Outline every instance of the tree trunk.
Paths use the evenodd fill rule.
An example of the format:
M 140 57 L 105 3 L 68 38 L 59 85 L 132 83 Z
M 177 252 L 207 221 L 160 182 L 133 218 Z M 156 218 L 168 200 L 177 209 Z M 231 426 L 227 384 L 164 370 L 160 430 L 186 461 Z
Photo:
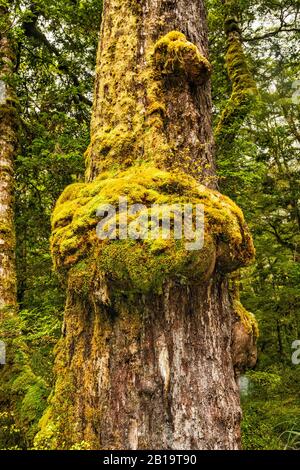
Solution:
M 57 382 L 50 406 L 41 423 L 41 430 L 36 439 L 36 447 L 64 448 L 84 441 L 94 449 L 240 449 L 240 426 L 241 414 L 236 372 L 255 362 L 255 323 L 240 304 L 236 294 L 228 288 L 228 274 L 251 260 L 254 251 L 251 238 L 240 211 L 231 201 L 215 191 L 216 181 L 213 158 L 214 147 L 211 120 L 210 66 L 207 56 L 207 30 L 204 2 L 200 0 L 167 0 L 161 1 L 105 0 L 98 56 L 91 143 L 87 153 L 87 182 L 68 187 L 59 200 L 53 216 L 52 250 L 55 266 L 68 281 L 68 296 L 64 319 L 63 336 L 57 348 L 56 368 Z M 156 243 L 138 240 L 99 241 L 96 236 L 95 209 L 103 202 L 114 202 L 125 194 L 132 203 L 155 203 L 201 202 L 205 207 L 205 242 L 202 250 L 190 252 L 172 241 Z
M 111 166 L 114 160 L 124 166 L 132 164 L 132 159 L 155 162 L 159 167 L 168 168 L 179 167 L 214 187 L 216 183 L 213 158 L 213 138 L 211 122 L 211 97 L 209 76 L 210 66 L 207 60 L 207 29 L 204 6 L 202 1 L 175 0 L 154 2 L 150 1 L 136 2 L 128 0 L 123 2 L 113 1 L 104 1 L 103 21 L 97 60 L 97 71 L 92 128 L 91 144 L 87 153 L 88 167 L 88 178 L 93 179 L 100 172 Z M 200 54 L 198 58 L 193 48 L 176 51 L 176 46 L 180 44 L 171 37 L 167 40 L 170 49 L 173 43 L 178 60 L 171 58 L 169 66 L 163 63 L 168 46 L 157 47 L 154 59 L 150 57 L 153 46 L 157 40 L 173 30 L 184 33 L 187 39 L 197 47 Z M 158 71 L 163 68 L 163 84 L 158 73 L 151 69 L 151 61 L 157 64 Z M 201 54 L 205 57 L 201 63 Z
M 0 320 L 6 310 L 11 308 L 14 310 L 16 306 L 16 281 L 15 258 L 15 242 L 13 202 L 13 162 L 18 140 L 17 139 L 17 117 L 15 101 L 12 87 L 14 55 L 12 45 L 8 34 L 9 28 L 8 13 L 4 7 L 0 7 L 1 24 L 0 39 Z

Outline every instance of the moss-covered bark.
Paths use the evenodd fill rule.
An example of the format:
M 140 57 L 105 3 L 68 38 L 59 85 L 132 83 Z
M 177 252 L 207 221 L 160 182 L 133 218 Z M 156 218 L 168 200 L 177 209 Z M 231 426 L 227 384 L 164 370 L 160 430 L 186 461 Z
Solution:
M 242 214 L 234 203 L 214 190 L 216 183 L 213 159 L 213 138 L 211 124 L 210 65 L 207 56 L 207 37 L 205 11 L 202 1 L 179 0 L 166 2 L 123 0 L 107 0 L 104 4 L 103 21 L 98 56 L 91 143 L 87 152 L 87 182 L 68 187 L 59 199 L 53 215 L 52 252 L 55 266 L 67 284 L 68 293 L 62 338 L 57 348 L 56 369 L 57 379 L 55 388 L 35 442 L 37 447 L 54 448 L 86 447 L 112 449 L 162 448 L 167 449 L 237 449 L 240 445 L 240 404 L 235 372 L 253 362 L 255 347 L 254 335 L 236 312 L 235 299 L 228 289 L 228 274 L 251 261 L 254 254 L 253 244 Z M 205 210 L 205 239 L 203 249 L 190 253 L 179 240 L 99 240 L 96 235 L 97 209 L 103 203 L 116 203 L 120 196 L 127 196 L 129 203 L 158 204 L 203 203 Z M 247 340 L 242 363 L 236 353 L 241 344 L 235 331 L 237 324 Z
M 0 365 L 0 410 L 4 415 L 16 417 L 15 412 L 20 413 L 15 423 L 16 430 L 20 422 L 21 402 L 30 386 L 27 363 L 28 359 L 19 332 L 19 326 L 17 313 L 15 254 L 15 240 L 13 194 L 14 182 L 14 159 L 18 144 L 18 112 L 16 99 L 14 91 L 14 69 L 15 61 L 13 43 L 10 33 L 11 27 L 8 10 L 0 5 L 0 340 L 4 342 L 6 351 L 5 365 Z M 9 447 L 15 444 L 4 430 L 0 435 L 0 448 L 5 444 Z
M 257 96 L 257 88 L 248 65 L 246 56 L 244 50 L 239 24 L 240 9 L 241 7 L 240 3 L 235 0 L 222 0 L 224 12 L 224 25 L 227 42 L 227 50 L 225 58 L 228 76 L 232 86 L 232 94 L 225 108 L 222 113 L 216 128 L 215 135 L 218 151 L 223 152 L 229 152 L 241 126 L 251 110 Z
M 178 168 L 196 177 L 210 186 L 215 186 L 211 124 L 210 120 L 211 104 L 209 75 L 210 67 L 207 57 L 207 42 L 206 25 L 199 27 L 197 21 L 204 12 L 202 1 L 192 7 L 186 2 L 171 2 L 159 4 L 128 0 L 121 2 L 115 1 L 105 2 L 103 15 L 104 19 L 97 61 L 97 73 L 93 115 L 91 143 L 86 155 L 87 161 L 87 176 L 90 181 L 102 171 L 107 169 L 130 166 L 135 162 L 150 162 L 161 168 L 171 169 Z

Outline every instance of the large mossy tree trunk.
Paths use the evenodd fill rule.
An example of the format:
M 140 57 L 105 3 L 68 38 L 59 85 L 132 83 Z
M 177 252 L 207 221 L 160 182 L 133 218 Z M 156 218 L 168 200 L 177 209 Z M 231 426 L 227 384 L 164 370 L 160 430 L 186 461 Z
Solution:
M 53 216 L 52 250 L 56 268 L 67 281 L 67 300 L 62 338 L 57 348 L 56 367 L 57 381 L 50 405 L 41 422 L 41 430 L 36 438 L 36 447 L 62 448 L 81 443 L 97 449 L 240 449 L 240 431 L 241 411 L 236 377 L 238 370 L 255 362 L 255 322 L 240 304 L 237 293 L 229 287 L 228 274 L 251 261 L 254 252 L 251 238 L 241 212 L 230 200 L 217 192 L 213 156 L 214 143 L 211 122 L 210 64 L 208 60 L 206 15 L 203 0 L 105 0 L 98 56 L 91 143 L 87 153 L 87 182 L 68 187 L 59 200 Z M 181 242 L 128 240 L 101 241 L 96 238 L 96 210 L 103 202 L 116 203 L 125 194 L 131 203 L 201 202 L 205 208 L 205 242 L 202 250 L 189 253 Z

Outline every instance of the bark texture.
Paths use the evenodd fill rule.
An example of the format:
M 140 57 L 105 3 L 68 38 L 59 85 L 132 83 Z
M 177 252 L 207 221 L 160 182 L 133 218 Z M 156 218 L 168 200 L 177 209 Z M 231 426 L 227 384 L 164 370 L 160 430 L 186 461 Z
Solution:
M 193 62 L 197 72 L 199 66 L 189 53 L 192 44 L 198 48 L 200 54 L 207 58 L 207 28 L 203 1 L 192 2 L 188 0 L 144 1 L 127 0 L 122 2 L 116 1 L 104 1 L 103 21 L 97 61 L 97 71 L 91 143 L 87 153 L 87 175 L 89 180 L 114 163 L 130 166 L 133 160 L 151 161 L 163 168 L 180 168 L 200 179 L 212 187 L 216 185 L 213 157 L 213 143 L 211 123 L 211 105 L 210 82 L 207 78 L 210 72 L 209 63 L 207 72 L 199 75 L 192 69 Z M 190 43 L 185 45 L 181 38 L 169 38 L 170 53 L 177 55 L 179 61 L 169 56 L 170 63 L 168 68 L 167 52 L 163 47 L 157 50 L 157 54 L 166 63 L 162 74 L 158 73 L 153 56 L 153 46 L 156 41 L 172 31 L 182 32 Z
M 93 448 L 114 449 L 238 449 L 240 445 L 240 415 L 239 392 L 235 379 L 232 357 L 232 328 L 234 323 L 225 280 L 217 279 L 192 289 L 169 284 L 165 286 L 163 295 L 143 298 L 131 305 L 125 302 L 115 305 L 116 310 L 115 317 L 110 311 L 87 304 L 83 305 L 78 297 L 69 298 L 66 313 L 64 330 L 66 338 L 60 349 L 58 356 L 60 362 L 57 371 L 60 378 L 56 388 L 57 400 L 64 400 L 68 395 L 69 405 L 61 402 L 55 404 L 61 412 L 67 409 L 68 419 L 63 415 L 64 436 L 68 436 L 70 443 L 85 441 L 90 443 Z M 71 368 L 72 372 L 70 382 L 62 375 Z
M 1 22 L 0 39 L 0 319 L 3 311 L 11 307 L 16 308 L 16 282 L 15 259 L 15 239 L 13 209 L 13 162 L 18 140 L 17 137 L 17 119 L 16 104 L 11 84 L 13 73 L 13 64 L 14 58 L 12 45 L 8 35 L 9 27 L 8 15 L 5 8 L 0 7 Z
M 235 374 L 255 361 L 255 321 L 241 306 L 236 292 L 228 287 L 228 274 L 251 260 L 254 253 L 252 241 L 240 210 L 229 200 L 213 189 L 216 184 L 213 159 L 213 141 L 211 123 L 210 66 L 207 56 L 207 32 L 204 2 L 200 0 L 143 0 L 105 0 L 98 60 L 91 143 L 87 153 L 87 182 L 67 188 L 59 200 L 53 216 L 52 248 L 55 266 L 67 280 L 68 295 L 62 338 L 57 348 L 56 367 L 57 381 L 50 405 L 41 422 L 41 430 L 36 438 L 36 447 L 69 448 L 73 445 L 109 449 L 240 449 L 240 428 L 241 412 Z M 97 239 L 95 210 L 100 203 L 116 201 L 120 195 L 126 195 L 131 202 L 149 204 L 154 201 L 175 202 L 201 201 L 205 207 L 205 241 L 203 249 L 192 254 L 172 242 L 150 245 L 146 242 L 121 240 L 101 242 Z

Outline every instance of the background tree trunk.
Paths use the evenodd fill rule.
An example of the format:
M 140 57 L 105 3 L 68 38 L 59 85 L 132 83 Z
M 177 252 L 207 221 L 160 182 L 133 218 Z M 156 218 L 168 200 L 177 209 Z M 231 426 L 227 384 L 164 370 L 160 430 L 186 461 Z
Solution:
M 52 245 L 55 264 L 68 279 L 68 296 L 64 321 L 63 336 L 57 349 L 56 367 L 57 381 L 50 407 L 42 420 L 41 430 L 36 439 L 36 446 L 67 447 L 85 440 L 94 448 L 119 449 L 240 449 L 240 428 L 241 412 L 235 371 L 255 362 L 255 326 L 228 287 L 227 274 L 249 261 L 253 255 L 253 246 L 239 210 L 230 201 L 211 189 L 216 186 L 213 156 L 214 147 L 211 122 L 210 65 L 207 58 L 207 30 L 204 2 L 197 0 L 168 0 L 160 1 L 106 0 L 104 4 L 102 29 L 98 55 L 91 144 L 87 152 L 87 183 L 68 188 L 60 199 L 54 214 Z M 159 289 L 138 289 L 129 274 L 131 266 L 121 262 L 119 270 L 128 269 L 128 283 L 125 275 L 118 284 L 115 279 L 119 254 L 123 245 L 118 245 L 108 269 L 98 267 L 105 248 L 93 236 L 95 225 L 82 218 L 80 231 L 74 224 L 79 210 L 88 217 L 86 202 L 97 196 L 109 171 L 108 190 L 112 198 L 118 174 L 125 175 L 124 194 L 128 194 L 133 180 L 145 166 L 149 169 L 155 167 L 163 170 L 165 178 L 174 177 L 171 190 L 178 196 L 184 172 L 193 177 L 195 184 L 203 183 L 202 189 L 214 208 L 217 203 L 221 212 L 228 204 L 228 210 L 219 221 L 218 236 L 210 232 L 210 221 L 215 215 L 207 216 L 206 240 L 212 239 L 212 251 L 204 251 L 204 274 L 195 280 L 191 271 L 184 283 L 178 272 L 166 275 Z M 138 271 L 143 262 L 133 260 Z M 237 236 L 230 231 L 237 223 Z M 190 259 L 186 254 L 187 269 L 194 270 L 189 266 Z
M 16 282 L 15 259 L 15 243 L 13 201 L 13 163 L 18 140 L 17 139 L 17 126 L 16 107 L 12 85 L 14 56 L 11 42 L 9 36 L 9 24 L 8 13 L 4 7 L 0 7 L 1 24 L 0 37 L 0 317 L 2 312 L 11 307 L 16 308 Z

